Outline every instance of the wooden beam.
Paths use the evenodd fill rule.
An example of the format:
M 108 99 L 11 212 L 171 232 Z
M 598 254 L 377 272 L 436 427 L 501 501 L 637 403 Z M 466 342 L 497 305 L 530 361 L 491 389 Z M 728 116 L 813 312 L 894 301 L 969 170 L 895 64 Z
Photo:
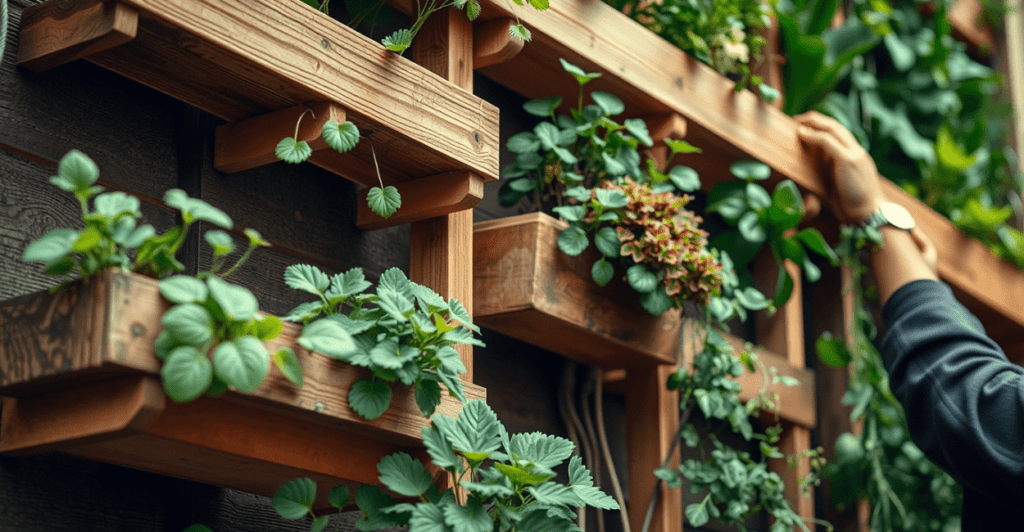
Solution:
M 471 313 L 473 308 L 473 221 L 472 210 L 465 210 L 412 223 L 410 234 L 410 279 L 433 289 L 446 298 L 457 298 Z M 451 8 L 431 15 L 421 29 L 413 46 L 413 59 L 419 64 L 467 91 L 472 91 L 473 68 L 473 27 L 464 12 Z M 463 380 L 473 382 L 473 351 L 470 345 L 458 345 L 457 350 L 467 370 Z
M 678 423 L 680 414 L 678 392 L 667 390 L 665 383 L 676 367 L 666 365 L 628 370 L 626 376 L 626 427 L 629 474 L 628 479 L 630 528 L 634 531 L 641 531 L 648 505 L 658 486 L 658 500 L 650 527 L 648 532 L 677 532 L 682 530 L 682 492 L 678 489 L 669 489 L 666 484 L 658 482 L 653 472 L 661 466 L 679 429 Z M 679 450 L 677 446 L 667 467 L 677 468 L 679 464 Z
M 322 138 L 323 127 L 328 121 L 343 122 L 347 119 L 345 110 L 340 106 L 331 102 L 320 102 L 308 104 L 302 104 L 217 127 L 214 154 L 214 168 L 226 173 L 234 173 L 274 163 L 280 161 L 276 154 L 276 147 L 282 139 L 293 137 L 298 141 L 307 141 L 315 156 L 321 150 L 332 150 Z M 344 168 L 335 173 L 345 174 Z M 296 125 L 300 126 L 296 137 Z
M 366 201 L 369 189 L 364 189 L 358 193 L 358 207 L 356 225 L 363 230 L 375 230 L 437 217 L 473 208 L 483 198 L 484 190 L 483 179 L 471 172 L 463 171 L 436 175 L 395 184 L 402 198 L 402 205 L 395 214 L 388 218 L 383 218 L 371 211 Z
M 136 37 L 138 26 L 138 11 L 118 2 L 92 3 L 47 2 L 35 11 L 35 15 L 24 19 L 20 35 L 18 66 L 37 72 L 42 71 L 125 44 Z
M 981 19 L 984 9 L 983 3 L 978 0 L 955 0 L 950 7 L 946 17 L 950 23 L 953 36 L 965 43 L 973 54 L 983 58 L 988 57 L 995 48 L 995 39 L 992 29 L 982 23 Z
M 511 18 L 500 18 L 474 27 L 473 34 L 474 49 L 473 56 L 473 63 L 474 69 L 494 65 L 509 60 L 521 51 L 525 45 L 525 41 L 513 38 L 510 33 L 510 29 L 517 24 L 516 20 Z
M 687 123 L 684 117 L 676 113 L 663 113 L 643 117 L 655 146 L 648 149 L 658 168 L 665 172 L 668 163 L 670 150 L 663 141 L 667 139 L 680 140 L 685 138 L 687 130 Z

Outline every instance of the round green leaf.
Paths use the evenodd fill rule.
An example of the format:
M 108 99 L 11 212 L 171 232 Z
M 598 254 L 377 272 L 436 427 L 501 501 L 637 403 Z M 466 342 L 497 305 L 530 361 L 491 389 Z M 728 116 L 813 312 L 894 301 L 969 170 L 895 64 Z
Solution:
M 603 257 L 593 264 L 591 273 L 593 279 L 598 286 L 605 286 L 610 282 L 614 275 L 614 268 L 612 264 Z
M 311 510 L 316 498 L 316 483 L 308 478 L 299 478 L 286 483 L 277 490 L 271 503 L 280 516 L 286 519 L 296 520 L 305 517 Z
M 821 336 L 815 343 L 816 351 L 820 360 L 828 366 L 834 368 L 845 368 L 849 363 L 851 359 L 851 355 L 844 341 L 840 338 L 835 338 L 830 332 L 826 331 Z
M 141 216 L 139 199 L 135 197 L 119 191 L 114 191 L 101 194 L 95 198 L 93 206 L 93 211 L 98 215 L 111 220 L 123 214 L 129 215 L 133 217 L 137 217 Z
M 351 496 L 349 487 L 343 484 L 335 487 L 328 493 L 328 501 L 331 505 L 339 510 L 343 510 L 350 502 Z
M 731 173 L 736 177 L 741 179 L 757 181 L 764 180 L 770 176 L 771 168 L 767 165 L 763 163 L 755 161 L 741 161 L 733 163 L 730 167 Z
M 620 249 L 621 245 L 615 229 L 611 227 L 602 227 L 595 235 L 594 239 L 596 247 L 604 256 L 613 258 L 620 256 Z
M 595 197 L 600 204 L 609 209 L 623 208 L 629 204 L 629 198 L 622 190 L 611 190 L 600 188 L 595 190 Z
M 239 321 L 247 321 L 256 317 L 258 310 L 258 302 L 254 295 L 247 288 L 229 283 L 218 277 L 210 276 L 207 281 L 210 297 L 218 304 L 228 319 Z
M 740 217 L 737 226 L 739 232 L 745 240 L 753 244 L 759 244 L 764 242 L 767 238 L 767 234 L 764 228 L 761 224 L 760 217 L 757 212 L 752 211 L 748 211 Z
M 401 206 L 401 196 L 397 189 L 393 186 L 388 186 L 383 188 L 377 187 L 372 187 L 369 191 L 367 197 L 367 202 L 371 210 L 380 217 L 387 218 L 394 214 Z
M 321 515 L 313 520 L 310 527 L 310 532 L 322 532 L 326 528 L 329 523 L 329 516 L 325 515 Z
M 519 153 L 534 152 L 540 148 L 540 143 L 538 138 L 533 132 L 525 131 L 516 134 L 510 137 L 506 144 L 509 151 L 519 154 Z
M 672 300 L 667 294 L 663 286 L 656 286 L 653 290 L 647 293 L 642 293 L 640 298 L 642 307 L 652 315 L 660 315 L 672 308 L 673 304 Z
M 559 234 L 558 243 L 560 249 L 566 254 L 572 256 L 576 256 L 583 252 L 588 247 L 589 243 L 585 230 L 577 225 L 571 225 Z
M 387 383 L 379 380 L 372 381 L 360 380 L 353 384 L 348 395 L 349 402 L 351 409 L 367 420 L 372 420 L 378 418 L 389 408 L 392 392 Z
M 193 400 L 201 395 L 210 387 L 213 376 L 211 364 L 207 357 L 191 346 L 181 346 L 172 350 L 165 361 L 161 370 L 161 378 L 167 395 L 175 402 L 182 403 Z
M 287 137 L 278 142 L 275 148 L 275 154 L 279 159 L 291 164 L 297 164 L 306 161 L 312 153 L 312 149 L 306 141 L 297 141 L 292 137 Z
M 626 274 L 628 283 L 637 291 L 641 293 L 648 293 L 654 290 L 657 285 L 657 278 L 654 273 L 650 272 L 643 266 L 639 264 L 634 264 L 628 268 Z
M 279 336 L 283 329 L 283 325 L 280 319 L 275 316 L 267 316 L 257 317 L 252 324 L 251 333 L 262 341 L 267 341 L 275 339 Z
M 213 320 L 206 308 L 194 303 L 186 303 L 172 306 L 163 316 L 161 321 L 167 331 L 179 342 L 190 345 L 204 345 L 212 338 Z
M 433 415 L 442 398 L 440 385 L 437 381 L 429 379 L 421 379 L 415 382 L 414 393 L 417 405 L 424 417 L 428 418 Z
M 250 393 L 256 390 L 262 383 L 269 369 L 269 358 L 265 347 L 258 339 L 252 336 L 243 336 L 232 341 L 220 343 L 214 351 L 213 356 L 213 367 L 217 377 L 229 385 L 245 393 Z
M 324 124 L 322 131 L 322 137 L 328 146 L 340 153 L 344 153 L 350 150 L 356 146 L 360 139 L 360 132 L 353 122 L 347 121 L 341 123 L 331 120 Z
M 272 356 L 276 366 L 289 381 L 301 388 L 304 384 L 301 365 L 297 357 L 292 349 L 288 347 L 283 347 Z
M 747 203 L 752 210 L 760 211 L 768 207 L 772 204 L 772 198 L 765 189 L 758 184 L 754 183 L 748 183 L 745 188 L 745 194 Z
M 669 172 L 668 176 L 677 189 L 684 192 L 693 192 L 700 189 L 700 179 L 698 173 L 690 167 L 679 165 L 673 167 Z
M 562 96 L 559 95 L 546 98 L 532 100 L 523 104 L 523 109 L 528 113 L 535 116 L 546 117 L 550 116 L 562 103 Z M 513 150 L 510 145 L 509 149 L 519 154 L 520 152 Z M 511 143 L 511 138 L 509 142 Z
M 49 263 L 65 257 L 74 252 L 73 246 L 79 237 L 79 232 L 71 229 L 54 229 L 47 233 L 39 239 L 31 243 L 25 248 L 22 258 L 25 262 L 38 261 Z
M 98 166 L 85 154 L 77 150 L 72 150 L 63 156 L 58 166 L 58 175 L 50 178 L 50 182 L 64 190 L 69 192 L 83 194 L 96 182 L 99 176 Z
M 593 91 L 590 95 L 594 102 L 596 104 L 602 109 L 607 116 L 614 116 L 622 113 L 625 111 L 625 107 L 622 101 L 617 97 L 611 94 L 599 91 Z
M 226 232 L 218 230 L 211 230 L 204 233 L 204 238 L 211 247 L 215 256 L 221 256 L 226 255 L 234 251 L 235 245 L 231 237 Z
M 590 81 L 599 77 L 603 74 L 599 73 L 587 73 L 578 67 L 570 63 L 561 57 L 559 60 L 564 70 L 570 74 L 576 79 L 581 87 Z
M 182 275 L 178 275 L 162 279 L 159 284 L 159 289 L 162 296 L 169 301 L 173 303 L 202 303 L 207 299 L 208 293 L 206 285 L 200 280 L 190 276 Z
M 87 253 L 98 245 L 102 237 L 100 231 L 93 227 L 90 227 L 79 234 L 78 238 L 73 245 L 73 250 L 79 253 Z

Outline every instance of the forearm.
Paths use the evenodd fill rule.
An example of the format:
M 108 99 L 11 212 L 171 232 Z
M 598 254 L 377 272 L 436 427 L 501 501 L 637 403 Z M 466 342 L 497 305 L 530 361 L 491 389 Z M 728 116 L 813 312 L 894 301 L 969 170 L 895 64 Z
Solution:
M 923 279 L 938 280 L 937 276 L 924 259 L 920 248 L 910 232 L 890 226 L 883 226 L 880 230 L 883 236 L 883 247 L 871 252 L 871 263 L 882 305 L 884 305 L 896 290 L 910 282 Z

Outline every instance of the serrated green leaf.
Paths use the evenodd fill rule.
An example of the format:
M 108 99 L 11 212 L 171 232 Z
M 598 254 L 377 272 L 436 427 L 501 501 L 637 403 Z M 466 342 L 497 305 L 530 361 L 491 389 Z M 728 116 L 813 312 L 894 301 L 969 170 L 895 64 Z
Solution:
M 294 264 L 287 267 L 284 276 L 284 280 L 287 285 L 293 289 L 300 290 L 316 295 L 320 295 L 326 292 L 331 283 L 329 277 L 318 268 L 314 266 L 306 264 Z
M 179 342 L 190 345 L 204 345 L 212 338 L 213 330 L 213 320 L 209 312 L 202 306 L 192 303 L 173 305 L 163 316 L 161 321 L 166 330 Z
M 320 319 L 305 325 L 297 341 L 302 347 L 310 351 L 318 352 L 338 360 L 348 360 L 358 349 L 351 336 L 337 321 L 329 319 Z
M 411 300 L 401 293 L 395 290 L 385 287 L 379 287 L 377 293 L 379 299 L 377 303 L 379 307 L 400 323 L 405 323 L 409 321 L 409 316 L 415 309 Z
M 448 308 L 450 317 L 456 320 L 464 326 L 475 333 L 479 334 L 480 330 L 479 327 L 472 323 L 472 319 L 468 311 L 459 300 L 452 298 L 448 302 Z
M 626 276 L 630 286 L 640 293 L 648 293 L 654 290 L 657 285 L 657 278 L 654 273 L 650 272 L 642 265 L 638 264 L 634 264 L 627 269 Z
M 367 197 L 367 202 L 371 210 L 380 217 L 387 218 L 394 214 L 401 206 L 401 196 L 397 189 L 393 186 L 388 186 L 383 188 L 377 187 L 372 187 L 369 191 Z
M 614 268 L 612 264 L 603 257 L 594 262 L 591 270 L 592 278 L 597 285 L 602 287 L 608 284 L 612 279 L 614 275 Z
M 275 147 L 275 153 L 278 158 L 286 163 L 295 164 L 301 163 L 307 160 L 312 153 L 312 149 L 306 141 L 297 141 L 292 137 L 288 137 L 281 140 Z
M 335 274 L 331 279 L 331 286 L 326 295 L 329 301 L 339 297 L 348 297 L 363 292 L 371 286 L 371 283 L 365 280 L 365 276 L 361 268 L 355 267 L 343 273 Z
M 485 343 L 474 337 L 473 332 L 464 328 L 456 328 L 446 333 L 442 336 L 444 340 L 452 343 L 467 344 L 481 347 L 485 347 Z
M 212 367 L 208 358 L 192 346 L 180 346 L 172 350 L 165 361 L 161 370 L 161 377 L 165 391 L 172 400 L 179 403 L 191 401 L 203 394 L 210 386 L 213 375 Z
M 421 503 L 416 505 L 409 522 L 409 531 L 424 532 L 450 532 L 451 528 L 446 523 L 444 517 L 444 513 L 441 508 L 435 504 L 427 503 Z
M 576 225 L 571 225 L 559 233 L 558 244 L 563 253 L 572 256 L 576 256 L 583 252 L 590 244 L 584 229 Z
M 451 468 L 461 464 L 461 461 L 453 449 L 451 444 L 444 435 L 441 430 L 435 427 L 424 427 L 421 432 L 424 444 L 433 463 L 439 467 L 444 468 Z M 445 416 L 437 416 L 435 421 Z
M 481 461 L 500 448 L 499 429 L 500 425 L 495 414 L 483 401 L 475 400 L 467 403 L 463 408 L 457 420 L 453 420 L 445 416 L 435 416 L 434 421 L 435 426 L 443 432 L 446 440 L 450 442 L 453 448 L 463 453 L 469 460 L 474 455 L 483 456 L 476 461 Z
M 531 486 L 526 489 L 534 498 L 540 504 L 553 506 L 564 505 L 582 506 L 580 499 L 570 487 L 553 482 L 545 482 L 534 486 Z
M 277 351 L 272 357 L 276 366 L 288 380 L 300 388 L 304 386 L 304 383 L 301 364 L 294 352 L 291 348 L 286 346 Z
M 607 153 L 602 152 L 601 157 L 604 163 L 605 169 L 609 176 L 616 177 L 625 176 L 628 171 L 627 167 Z
M 269 369 L 269 357 L 265 347 L 258 339 L 252 336 L 243 336 L 232 341 L 219 344 L 213 353 L 213 366 L 215 374 L 226 383 L 245 393 L 250 393 L 256 390 L 262 383 Z
M 402 29 L 396 31 L 392 34 L 382 39 L 381 43 L 389 50 L 398 53 L 404 52 L 411 44 L 413 35 L 409 29 Z
M 402 525 L 400 516 L 388 514 L 385 510 L 395 505 L 394 499 L 375 486 L 369 485 L 362 485 L 356 490 L 355 499 L 357 505 L 364 515 L 355 522 L 356 526 L 360 531 L 365 532 Z
M 212 276 L 206 279 L 210 297 L 217 303 L 229 319 L 240 321 L 247 321 L 254 318 L 258 310 L 258 302 L 255 296 L 247 288 L 229 283 L 218 277 Z
M 353 384 L 348 395 L 349 402 L 351 409 L 367 420 L 372 420 L 381 416 L 389 407 L 392 395 L 392 391 L 386 382 L 378 380 L 371 381 L 367 380 L 359 380 Z
M 442 400 L 440 386 L 437 381 L 430 379 L 420 379 L 415 382 L 414 391 L 415 400 L 420 411 L 425 418 L 431 417 Z
M 162 279 L 159 284 L 159 289 L 162 296 L 169 301 L 173 303 L 202 303 L 207 299 L 208 293 L 206 285 L 200 280 L 190 276 L 179 275 Z
M 445 517 L 445 521 L 451 528 L 453 532 L 491 532 L 493 528 L 493 523 L 487 511 L 476 498 L 469 498 L 464 506 L 453 504 L 445 505 L 442 509 Z
M 547 481 L 555 476 L 554 472 L 540 468 L 529 468 L 516 464 L 512 465 L 501 463 L 495 463 L 494 467 L 498 470 L 515 486 L 524 486 L 537 485 Z
M 573 443 L 567 439 L 538 432 L 511 435 L 509 446 L 509 450 L 517 459 L 525 459 L 547 468 L 554 468 L 571 456 L 574 448 Z
M 523 41 L 529 42 L 532 38 L 532 34 L 524 25 L 520 24 L 516 24 L 516 25 L 509 27 L 509 33 L 512 38 Z
M 408 454 L 401 452 L 386 456 L 377 464 L 377 469 L 380 474 L 379 479 L 382 484 L 393 492 L 403 496 L 418 497 L 426 493 L 431 484 L 431 476 L 419 461 L 415 460 Z
M 481 12 L 481 7 L 480 3 L 476 0 L 469 0 L 467 4 L 467 18 L 471 21 L 476 20 L 479 16 Z
M 354 123 L 347 121 L 340 123 L 333 120 L 329 120 L 324 125 L 321 133 L 324 140 L 327 145 L 339 153 L 344 153 L 354 148 L 358 143 L 360 139 L 360 132 Z
M 296 520 L 305 517 L 311 510 L 316 498 L 316 483 L 308 478 L 299 478 L 286 483 L 277 490 L 272 500 L 272 505 L 279 515 L 286 519 Z
M 349 504 L 351 496 L 349 487 L 343 484 L 335 487 L 328 493 L 328 502 L 334 507 L 341 511 Z
M 287 315 L 283 317 L 284 320 L 296 322 L 304 322 L 312 319 L 318 316 L 324 312 L 323 303 L 319 301 L 302 303 L 290 311 Z

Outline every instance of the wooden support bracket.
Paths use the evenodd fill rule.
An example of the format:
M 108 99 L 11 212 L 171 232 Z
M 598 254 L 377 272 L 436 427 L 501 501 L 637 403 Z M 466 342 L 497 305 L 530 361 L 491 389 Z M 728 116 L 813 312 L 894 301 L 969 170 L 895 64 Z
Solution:
M 467 170 L 430 176 L 394 185 L 402 196 L 402 205 L 395 214 L 388 218 L 382 218 L 369 209 L 366 200 L 369 189 L 365 189 L 359 192 L 358 208 L 356 225 L 363 230 L 374 230 L 428 219 L 473 208 L 482 199 L 484 192 L 483 178 Z
M 649 150 L 658 167 L 664 171 L 668 162 L 670 150 L 662 141 L 666 139 L 680 140 L 685 137 L 687 130 L 687 121 L 683 116 L 677 113 L 664 113 L 666 114 L 649 115 L 642 118 L 647 125 L 650 137 L 656 144 Z
M 475 26 L 473 32 L 473 62 L 474 68 L 482 68 L 506 61 L 514 57 L 523 49 L 525 42 L 511 37 L 509 29 L 517 24 L 516 20 L 509 18 L 502 18 Z
M 324 125 L 329 121 L 343 122 L 347 119 L 345 110 L 333 102 L 321 102 L 306 105 L 302 104 L 232 123 L 219 126 L 216 131 L 214 159 L 214 167 L 222 172 L 233 173 L 270 164 L 279 161 L 275 151 L 278 143 L 284 138 L 293 137 L 296 133 L 296 125 L 300 116 L 308 110 L 312 111 L 312 116 L 303 116 L 296 140 L 308 142 L 313 152 L 309 160 L 314 163 L 319 151 L 333 151 L 322 138 L 321 133 Z
M 125 44 L 136 37 L 138 26 L 138 11 L 118 2 L 91 3 L 50 2 L 31 11 L 26 10 L 20 34 L 18 65 L 33 71 L 39 72 Z

